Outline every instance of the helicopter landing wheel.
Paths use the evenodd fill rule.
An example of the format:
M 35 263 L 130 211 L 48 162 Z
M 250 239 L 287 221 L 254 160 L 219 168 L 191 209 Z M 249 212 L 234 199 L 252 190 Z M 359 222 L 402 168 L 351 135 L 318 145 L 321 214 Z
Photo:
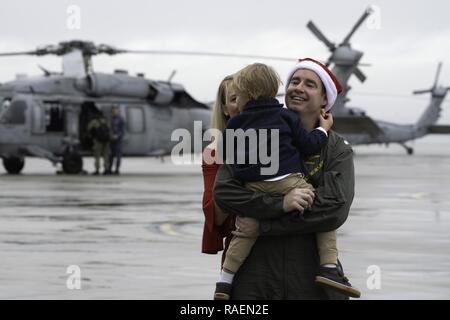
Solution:
M 406 150 L 406 151 L 408 155 L 413 155 L 414 153 L 414 149 L 412 147 L 408 147 L 406 144 L 402 143 L 399 144 Z
M 24 167 L 25 163 L 25 159 L 22 157 L 10 157 L 8 158 L 3 158 L 3 165 L 6 171 L 10 174 L 19 174 L 22 170 Z
M 64 173 L 69 174 L 78 174 L 82 171 L 83 165 L 83 161 L 81 156 L 78 152 L 72 151 L 68 151 L 64 153 L 63 157 L 62 166 Z

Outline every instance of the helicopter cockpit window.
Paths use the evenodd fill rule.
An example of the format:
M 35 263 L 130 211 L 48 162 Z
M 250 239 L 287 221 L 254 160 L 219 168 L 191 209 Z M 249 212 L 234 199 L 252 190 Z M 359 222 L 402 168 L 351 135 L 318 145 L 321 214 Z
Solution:
M 25 112 L 27 108 L 27 106 L 26 101 L 20 100 L 15 100 L 11 103 L 3 101 L 2 106 L 2 110 L 0 119 L 2 123 L 13 124 L 25 124 Z
M 127 128 L 130 133 L 142 133 L 145 131 L 144 116 L 143 109 L 140 107 L 128 107 L 127 110 Z
M 3 99 L 1 103 L 0 104 L 0 122 L 1 120 L 8 109 L 11 103 L 12 102 L 8 99 Z

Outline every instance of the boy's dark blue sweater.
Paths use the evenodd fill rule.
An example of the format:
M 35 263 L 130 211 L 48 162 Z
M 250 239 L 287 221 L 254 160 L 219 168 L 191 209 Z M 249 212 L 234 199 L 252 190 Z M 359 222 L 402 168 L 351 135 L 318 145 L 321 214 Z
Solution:
M 327 136 L 322 130 L 314 130 L 310 132 L 303 128 L 299 119 L 298 115 L 294 112 L 284 108 L 275 98 L 261 98 L 256 100 L 252 100 L 248 102 L 240 114 L 230 119 L 227 124 L 227 129 L 241 129 L 245 131 L 248 129 L 255 129 L 258 134 L 258 144 L 250 146 L 248 139 L 246 139 L 245 148 L 240 147 L 238 151 L 236 139 L 233 140 L 234 159 L 229 159 L 226 156 L 226 162 L 230 164 L 236 178 L 247 182 L 251 182 L 265 180 L 291 173 L 299 172 L 303 172 L 301 159 L 318 153 L 327 141 Z M 279 159 L 279 171 L 272 175 L 261 175 L 261 168 L 271 166 L 271 163 L 262 165 L 259 156 L 259 129 L 268 129 L 267 136 L 267 155 L 272 159 L 277 152 Z M 271 135 L 270 130 L 279 129 L 279 150 L 270 150 L 271 146 Z M 237 164 L 238 152 L 245 157 L 245 164 Z M 252 155 L 257 157 L 257 164 L 249 164 Z M 223 152 L 226 153 L 226 133 L 223 136 L 224 147 Z

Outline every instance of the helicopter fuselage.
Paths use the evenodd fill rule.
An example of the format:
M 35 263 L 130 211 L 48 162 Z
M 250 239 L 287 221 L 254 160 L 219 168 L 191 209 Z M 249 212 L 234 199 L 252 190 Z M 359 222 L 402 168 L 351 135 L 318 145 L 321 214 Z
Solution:
M 111 107 L 118 106 L 126 124 L 123 148 L 123 156 L 161 156 L 170 154 L 177 142 L 171 139 L 172 132 L 177 129 L 186 129 L 192 136 L 200 134 L 210 127 L 210 110 L 207 106 L 196 101 L 186 93 L 182 87 L 176 84 L 170 85 L 166 83 L 150 82 L 144 79 L 134 78 L 132 85 L 122 76 L 99 74 L 94 74 L 91 79 L 72 79 L 58 75 L 32 79 L 24 79 L 4 84 L 0 88 L 0 157 L 5 158 L 22 158 L 26 156 L 41 156 L 55 162 L 63 161 L 62 157 L 70 147 L 82 155 L 91 155 L 92 140 L 86 126 L 96 112 L 101 111 L 107 119 L 111 119 Z M 195 133 L 194 121 L 201 121 L 201 132 Z

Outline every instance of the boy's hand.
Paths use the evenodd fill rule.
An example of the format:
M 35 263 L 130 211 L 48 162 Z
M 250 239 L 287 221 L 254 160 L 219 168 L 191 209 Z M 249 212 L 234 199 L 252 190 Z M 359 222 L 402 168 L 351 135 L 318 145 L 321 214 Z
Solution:
M 320 126 L 326 130 L 329 131 L 331 128 L 333 124 L 333 117 L 331 113 L 325 113 L 325 112 L 322 108 L 320 118 Z

